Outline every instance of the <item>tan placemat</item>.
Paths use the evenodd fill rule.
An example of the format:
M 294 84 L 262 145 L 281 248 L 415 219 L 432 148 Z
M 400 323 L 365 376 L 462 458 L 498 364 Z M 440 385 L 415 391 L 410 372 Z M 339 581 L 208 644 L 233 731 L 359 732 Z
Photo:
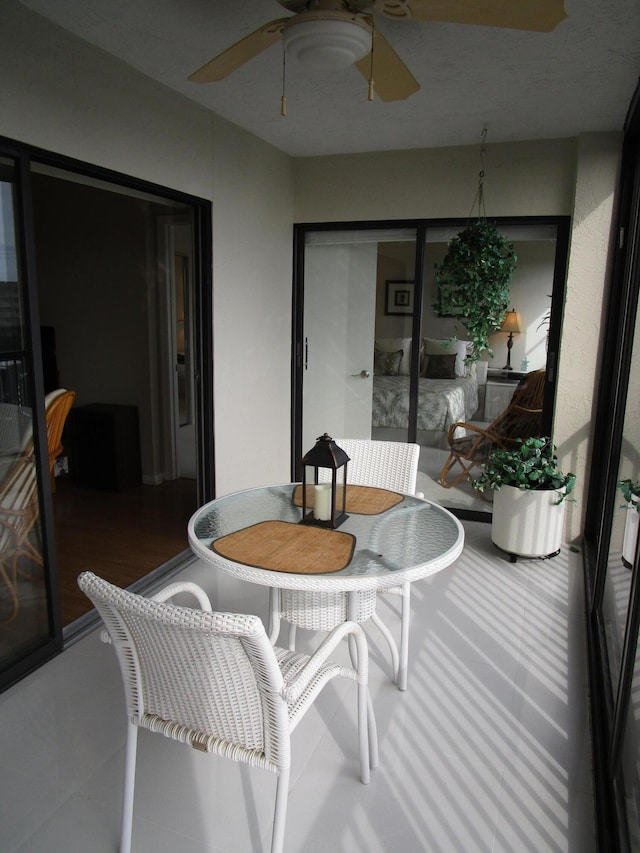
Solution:
M 387 490 L 378 488 L 347 484 L 346 513 L 373 515 L 382 513 L 403 501 L 403 495 Z M 293 495 L 293 501 L 296 506 L 302 506 L 302 486 L 300 485 L 295 488 Z M 307 484 L 307 507 L 313 507 L 313 485 Z M 338 486 L 336 497 L 336 510 L 342 507 L 342 486 Z
M 256 524 L 215 540 L 210 546 L 217 554 L 242 564 L 282 572 L 300 574 L 320 574 L 336 572 L 346 567 L 352 558 L 356 540 L 352 534 L 306 525 L 276 521 L 267 521 Z

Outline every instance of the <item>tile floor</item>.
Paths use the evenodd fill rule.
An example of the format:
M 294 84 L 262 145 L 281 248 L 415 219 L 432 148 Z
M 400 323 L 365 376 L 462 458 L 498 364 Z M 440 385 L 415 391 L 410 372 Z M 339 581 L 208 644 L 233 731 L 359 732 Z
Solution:
M 561 852 L 595 853 L 588 716 L 581 556 L 566 549 L 554 560 L 507 563 L 489 543 L 489 525 L 465 522 L 466 548 L 458 562 L 435 578 L 412 585 L 412 642 L 408 691 L 402 694 L 390 683 L 384 645 L 373 627 L 369 630 L 372 692 L 379 732 L 380 764 L 366 787 L 358 779 L 354 684 L 333 680 L 293 735 L 293 764 L 285 846 L 288 853 L 383 853 Z M 5 853 L 108 853 L 117 851 L 125 726 L 119 673 L 112 648 L 101 643 L 96 630 L 0 697 L 0 849 Z M 274 778 L 269 773 L 208 756 L 143 730 L 140 736 L 133 842 L 136 853 L 261 853 L 269 849 Z M 266 613 L 266 590 L 212 575 L 197 561 L 182 572 L 207 588 L 220 609 Z M 390 622 L 394 617 L 385 601 L 379 611 Z

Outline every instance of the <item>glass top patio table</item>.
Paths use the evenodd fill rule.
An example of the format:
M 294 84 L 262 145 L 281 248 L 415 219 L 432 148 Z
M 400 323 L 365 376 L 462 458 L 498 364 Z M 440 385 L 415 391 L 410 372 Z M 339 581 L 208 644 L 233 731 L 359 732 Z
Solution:
M 382 589 L 431 576 L 452 564 L 463 550 L 464 530 L 457 518 L 449 511 L 434 503 L 406 495 L 395 506 L 375 515 L 351 513 L 337 531 L 356 537 L 352 558 L 344 568 L 328 573 L 299 574 L 289 571 L 279 571 L 235 561 L 212 550 L 212 542 L 265 521 L 298 523 L 302 516 L 302 508 L 294 503 L 293 494 L 298 484 L 290 483 L 250 489 L 226 495 L 209 502 L 194 513 L 188 524 L 189 543 L 195 555 L 238 579 L 281 589 L 346 592 Z

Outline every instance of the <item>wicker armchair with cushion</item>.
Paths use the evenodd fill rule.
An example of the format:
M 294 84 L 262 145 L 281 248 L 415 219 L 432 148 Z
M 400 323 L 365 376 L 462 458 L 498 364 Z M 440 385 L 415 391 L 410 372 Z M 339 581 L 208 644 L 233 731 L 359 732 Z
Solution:
M 453 488 L 464 479 L 472 477 L 476 468 L 480 468 L 495 448 L 504 449 L 510 447 L 517 438 L 537 437 L 541 435 L 543 402 L 546 372 L 543 368 L 529 373 L 515 391 L 507 408 L 484 430 L 473 424 L 458 422 L 451 425 L 447 436 L 450 452 L 439 478 L 439 483 L 445 488 Z M 455 466 L 459 466 L 459 472 Z
M 149 600 L 121 589 L 86 571 L 78 579 L 79 586 L 92 601 L 108 629 L 103 638 L 114 645 L 124 682 L 127 718 L 124 794 L 120 852 L 130 853 L 138 727 L 142 727 L 187 744 L 200 752 L 210 753 L 271 771 L 277 778 L 271 852 L 279 853 L 283 847 L 291 758 L 291 734 L 327 682 L 338 675 L 356 681 L 361 782 L 369 782 L 370 768 L 377 765 L 375 726 L 368 730 L 368 653 L 366 639 L 360 626 L 350 621 L 337 627 L 312 656 L 272 647 L 258 616 L 213 612 L 205 592 L 194 583 L 173 583 Z M 357 666 L 353 669 L 328 660 L 344 636 L 352 637 L 357 647 Z M 167 604 L 167 600 L 180 592 L 194 595 L 202 609 Z

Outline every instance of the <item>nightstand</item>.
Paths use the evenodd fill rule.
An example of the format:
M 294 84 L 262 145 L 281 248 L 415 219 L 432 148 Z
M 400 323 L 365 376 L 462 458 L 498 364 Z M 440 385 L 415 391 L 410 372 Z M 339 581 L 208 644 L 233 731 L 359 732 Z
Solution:
M 503 412 L 508 405 L 518 384 L 525 374 L 514 371 L 493 370 L 489 369 L 485 389 L 484 421 L 492 421 Z

